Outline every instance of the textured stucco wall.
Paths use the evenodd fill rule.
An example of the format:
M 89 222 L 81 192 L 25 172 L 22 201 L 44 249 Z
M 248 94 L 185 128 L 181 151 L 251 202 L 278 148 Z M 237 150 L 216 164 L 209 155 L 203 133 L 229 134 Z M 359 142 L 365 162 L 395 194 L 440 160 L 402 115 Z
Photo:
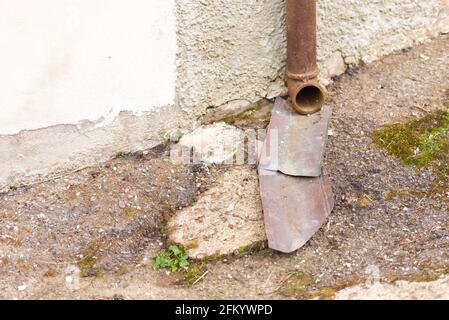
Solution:
M 263 97 L 271 98 L 285 91 L 283 83 L 286 53 L 285 14 L 285 0 L 178 0 L 176 5 L 178 24 L 178 75 L 177 90 L 179 102 L 183 108 L 192 112 L 201 113 L 207 107 L 238 108 Z M 369 62 L 395 50 L 410 46 L 415 42 L 425 40 L 448 28 L 447 0 L 318 0 L 319 13 L 318 26 L 319 63 L 322 73 L 321 77 L 326 84 L 331 76 L 341 73 L 348 64 L 356 64 L 360 61 Z

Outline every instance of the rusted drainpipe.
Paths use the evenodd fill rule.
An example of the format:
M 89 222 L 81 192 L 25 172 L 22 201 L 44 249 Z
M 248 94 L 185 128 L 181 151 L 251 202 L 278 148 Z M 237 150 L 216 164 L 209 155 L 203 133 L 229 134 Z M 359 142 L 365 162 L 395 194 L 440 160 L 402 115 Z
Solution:
M 287 82 L 293 108 L 299 113 L 305 115 L 314 113 L 322 109 L 326 95 L 326 90 L 317 80 L 319 72 L 317 65 L 317 44 L 316 35 L 317 7 L 316 0 L 287 0 L 287 39 L 288 51 Z

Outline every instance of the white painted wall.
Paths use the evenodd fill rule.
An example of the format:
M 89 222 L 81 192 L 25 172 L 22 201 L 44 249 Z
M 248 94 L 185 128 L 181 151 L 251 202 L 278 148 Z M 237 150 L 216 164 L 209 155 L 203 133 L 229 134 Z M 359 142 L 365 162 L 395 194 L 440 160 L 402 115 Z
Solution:
M 60 124 L 72 124 L 82 120 L 100 120 L 114 119 L 120 111 L 151 111 L 158 107 L 174 104 L 176 37 L 175 33 L 174 0 L 22 0 L 0 0 L 0 134 L 13 134 L 26 129 L 35 129 Z

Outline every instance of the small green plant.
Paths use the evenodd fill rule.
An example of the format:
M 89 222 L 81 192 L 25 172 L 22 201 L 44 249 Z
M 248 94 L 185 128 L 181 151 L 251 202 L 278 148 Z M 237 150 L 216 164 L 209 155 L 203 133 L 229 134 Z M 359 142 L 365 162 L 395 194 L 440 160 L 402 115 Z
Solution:
M 160 252 L 156 257 L 154 263 L 154 269 L 159 270 L 165 268 L 169 268 L 172 272 L 176 272 L 181 268 L 185 268 L 190 265 L 188 261 L 189 257 L 186 251 L 181 246 L 177 245 L 171 245 L 168 250 Z

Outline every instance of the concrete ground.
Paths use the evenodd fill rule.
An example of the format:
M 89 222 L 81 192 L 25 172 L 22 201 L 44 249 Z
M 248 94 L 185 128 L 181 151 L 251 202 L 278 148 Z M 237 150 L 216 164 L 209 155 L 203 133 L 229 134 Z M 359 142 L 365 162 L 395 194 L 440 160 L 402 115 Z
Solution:
M 207 197 L 223 176 L 232 169 L 214 165 L 175 165 L 170 162 L 167 146 L 161 146 L 143 153 L 119 156 L 105 163 L 44 182 L 11 190 L 0 195 L 0 298 L 11 299 L 79 299 L 222 299 L 226 298 L 275 299 L 341 299 L 386 298 L 419 299 L 448 298 L 449 248 L 449 202 L 446 197 L 391 196 L 404 189 L 422 192 L 429 188 L 434 178 L 431 168 L 419 170 L 403 164 L 375 146 L 371 137 L 373 132 L 382 125 L 420 117 L 444 107 L 449 97 L 449 36 L 442 36 L 425 44 L 389 55 L 377 62 L 351 70 L 336 80 L 330 89 L 333 94 L 330 103 L 334 109 L 325 167 L 332 180 L 336 199 L 336 207 L 325 226 L 305 247 L 290 255 L 280 254 L 260 247 L 233 255 L 193 262 L 198 276 L 205 275 L 195 285 L 187 284 L 185 272 L 153 271 L 153 256 L 165 246 L 168 220 Z M 252 124 L 258 128 L 268 124 L 264 118 Z M 248 167 L 252 172 L 256 176 L 255 168 Z

